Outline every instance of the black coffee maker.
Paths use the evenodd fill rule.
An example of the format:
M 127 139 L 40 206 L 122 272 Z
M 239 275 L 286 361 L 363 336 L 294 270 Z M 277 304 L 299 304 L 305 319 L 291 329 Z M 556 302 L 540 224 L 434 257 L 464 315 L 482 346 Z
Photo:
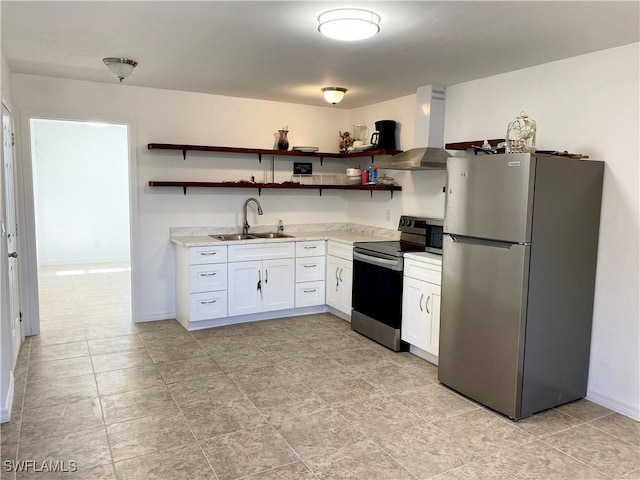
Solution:
M 370 143 L 376 146 L 377 149 L 392 150 L 396 149 L 395 133 L 396 125 L 396 121 L 390 120 L 381 120 L 375 122 L 375 128 L 376 130 L 372 135 Z

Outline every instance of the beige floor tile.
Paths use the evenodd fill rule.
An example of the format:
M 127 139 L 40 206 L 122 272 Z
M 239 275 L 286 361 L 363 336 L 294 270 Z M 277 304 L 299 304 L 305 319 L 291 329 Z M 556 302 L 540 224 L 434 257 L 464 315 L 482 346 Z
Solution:
M 25 397 L 24 408 L 33 408 L 46 406 L 51 407 L 58 404 L 90 397 L 96 397 L 98 394 L 95 379 L 93 374 L 90 374 L 73 377 L 56 379 L 28 384 L 28 393 Z
M 221 373 L 168 385 L 169 390 L 180 408 L 201 404 L 205 404 L 218 401 L 227 401 L 242 398 L 243 394 L 231 380 L 225 375 Z
M 419 478 L 428 478 L 432 476 L 466 464 L 478 459 L 477 455 L 472 452 L 465 446 L 430 424 L 424 423 L 417 426 L 378 438 L 375 442 L 386 451 L 397 461 Z
M 567 415 L 556 409 L 551 409 L 520 420 L 513 424 L 530 434 L 540 438 L 562 431 L 583 423 L 574 417 Z
M 226 373 L 244 369 L 273 364 L 273 359 L 258 347 L 253 345 L 238 345 L 236 349 L 225 351 L 214 349 L 207 350 L 209 354 Z
M 207 356 L 207 352 L 199 346 L 195 340 L 192 340 L 193 344 L 188 347 L 182 344 L 157 346 L 158 347 L 146 347 L 153 360 L 156 364 L 174 362 L 199 357 Z
M 32 346 L 49 345 L 53 345 L 67 343 L 86 341 L 85 332 L 83 328 L 78 328 L 72 329 L 66 328 L 61 330 L 45 331 L 38 335 L 33 337 L 32 342 L 33 342 Z
M 590 422 L 591 425 L 614 436 L 637 446 L 640 446 L 640 422 L 639 422 L 615 412 L 614 414 L 603 417 Z
M 197 404 L 189 406 L 182 406 L 181 410 L 197 440 L 202 441 L 209 438 L 251 428 L 267 423 L 266 419 L 253 405 L 247 398 L 238 398 L 231 400 Z
M 509 421 L 487 412 L 481 408 L 455 416 L 432 422 L 435 426 L 478 454 L 488 455 L 533 441 L 534 437 L 515 426 Z
M 149 366 L 137 367 L 111 371 L 96 374 L 95 377 L 98 387 L 98 391 L 100 396 L 127 392 L 152 387 L 160 387 L 164 385 L 164 381 L 154 365 Z
M 369 441 L 364 441 L 349 446 L 330 455 L 322 455 L 304 461 L 321 480 L 365 479 L 370 480 L 415 480 L 415 476 L 410 473 L 376 445 Z
M 306 380 L 305 385 L 322 398 L 324 401 L 333 406 L 359 401 L 363 402 L 372 397 L 383 395 L 383 393 L 364 380 L 353 375 L 349 374 L 335 377 L 322 377 L 315 379 Z
M 108 426 L 107 429 L 114 461 L 118 462 L 143 455 L 164 451 L 176 447 L 194 444 L 195 439 L 182 415 L 175 412 L 161 412 L 158 414 L 139 418 Z
M 584 399 L 583 399 L 557 407 L 558 410 L 564 413 L 572 416 L 584 422 L 588 422 L 612 413 L 614 413 L 607 408 Z
M 370 348 L 362 347 L 357 348 L 341 348 L 335 349 L 329 352 L 325 351 L 326 354 L 339 363 L 344 366 L 350 367 L 359 366 L 365 367 L 378 365 L 385 361 L 383 356 Z
M 119 480 L 218 480 L 198 445 L 193 444 L 175 448 L 161 452 L 153 453 L 119 462 L 115 465 Z
M 270 425 L 265 425 L 248 430 L 240 431 L 212 438 L 201 443 L 206 456 L 213 467 L 215 472 L 220 480 L 231 480 L 262 472 L 297 461 L 298 457 Z
M 129 368 L 149 366 L 153 366 L 154 364 L 146 349 L 136 349 L 127 351 L 98 355 L 92 355 L 91 358 L 93 365 L 93 369 L 95 373 L 99 373 Z
M 480 408 L 443 386 L 435 383 L 431 383 L 426 385 L 405 391 L 391 396 L 423 419 L 430 421 L 435 421 Z
M 207 377 L 218 373 L 222 373 L 221 369 L 213 359 L 206 355 L 202 356 L 197 356 L 173 362 L 163 363 L 157 363 L 158 370 L 167 384 L 197 379 Z
M 382 397 L 378 396 L 369 398 L 364 402 L 357 401 L 336 407 L 337 411 L 352 423 L 366 435 L 375 440 L 385 435 L 403 430 L 415 425 L 425 423 L 407 408 L 395 400 L 387 396 Z
M 278 430 L 285 439 L 303 459 L 315 456 L 332 454 L 338 450 L 366 439 L 363 434 L 354 427 L 350 422 L 333 410 L 327 409 L 310 414 L 294 417 L 288 417 L 282 420 Z
M 362 378 L 383 392 L 390 395 L 400 393 L 406 390 L 433 383 L 427 376 L 407 367 L 391 362 L 369 367 L 355 367 L 353 370 L 361 374 Z
M 53 408 L 49 405 L 42 407 L 25 410 L 21 430 L 21 439 L 43 437 L 44 438 L 94 428 L 104 425 L 101 406 L 97 397 L 69 401 L 55 405 Z
M 17 409 L 12 412 L 10 421 L 0 424 L 0 445 L 17 445 L 19 440 L 22 418 L 22 409 Z
M 607 475 L 613 475 L 620 476 L 640 468 L 640 447 L 630 444 L 596 428 L 590 425 L 581 425 L 545 438 L 545 442 L 570 456 Z
M 302 384 L 297 384 L 292 386 L 280 387 L 261 391 L 248 395 L 251 401 L 267 418 L 272 424 L 277 425 L 286 417 L 304 415 L 328 408 L 328 404 Z
M 27 383 L 46 381 L 50 381 L 56 379 L 60 379 L 85 375 L 93 373 L 91 358 L 87 356 L 80 357 L 30 364 L 27 379 Z
M 620 480 L 640 480 L 640 469 L 634 471 L 620 477 Z
M 89 352 L 88 346 L 86 340 L 60 344 L 46 344 L 38 343 L 31 349 L 30 358 L 31 363 L 65 359 L 77 357 L 88 356 Z
M 303 462 L 295 462 L 290 464 L 275 468 L 275 469 L 253 475 L 245 478 L 247 480 L 317 480 L 317 478 Z
M 429 478 L 429 480 L 516 480 L 516 478 L 505 471 L 501 470 L 495 465 L 485 459 L 459 467 Z M 540 478 L 536 480 L 550 480 L 552 479 Z M 563 480 L 570 480 L 569 477 Z
M 228 376 L 242 391 L 248 394 L 253 393 L 272 388 L 292 386 L 297 382 L 291 376 L 287 370 L 277 365 L 273 364 L 271 365 L 261 366 L 234 371 L 229 373 Z
M 324 361 L 328 358 L 326 355 L 319 351 L 312 345 L 306 342 L 298 340 L 298 341 L 263 346 L 260 348 L 277 363 L 299 360 L 305 358 L 318 358 Z
M 74 472 L 69 463 L 64 465 L 68 471 L 62 472 L 36 472 L 32 471 L 19 473 L 15 480 L 117 480 L 113 469 L 113 465 L 109 464 L 97 466 L 86 466 L 78 461 Z
M 106 433 L 104 427 L 99 427 L 93 429 L 59 435 L 45 438 L 39 437 L 31 437 L 21 438 L 18 454 L 19 460 L 31 460 L 39 462 L 45 460 L 73 461 L 77 462 L 78 468 L 84 470 L 110 464 L 111 458 Z
M 91 355 L 109 354 L 112 353 L 144 348 L 144 346 L 138 335 L 133 334 L 131 335 L 127 335 L 95 339 L 88 340 L 88 344 Z
M 113 324 L 113 323 L 104 322 L 106 326 L 100 326 L 85 328 L 86 339 L 89 340 L 122 336 L 134 334 L 135 330 L 133 324 L 130 322 Z
M 506 472 L 516 478 L 526 480 L 531 479 L 560 480 L 605 480 L 606 476 L 590 468 L 583 463 L 547 445 L 541 441 L 536 441 L 493 456 L 485 460 L 485 464 L 488 469 Z
M 136 390 L 124 393 L 102 396 L 101 399 L 105 420 L 108 425 L 142 417 L 164 413 L 172 415 L 177 414 L 177 407 L 171 395 L 165 386 Z
M 321 352 L 317 352 L 298 358 L 279 363 L 279 365 L 287 369 L 293 378 L 301 382 L 322 377 L 327 378 L 350 374 L 351 369 L 340 364 Z

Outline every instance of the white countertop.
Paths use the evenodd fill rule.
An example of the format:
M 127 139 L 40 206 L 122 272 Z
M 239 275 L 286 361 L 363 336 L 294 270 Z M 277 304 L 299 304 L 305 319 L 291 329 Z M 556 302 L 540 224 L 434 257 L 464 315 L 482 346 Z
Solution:
M 331 240 L 350 245 L 356 242 L 390 241 L 389 237 L 379 236 L 357 231 L 329 231 L 310 232 L 304 231 L 293 232 L 289 233 L 285 231 L 285 234 L 293 236 L 289 238 L 282 238 L 270 239 L 260 238 L 254 239 L 225 241 L 216 239 L 206 235 L 182 236 L 171 237 L 170 241 L 175 244 L 184 247 L 212 246 L 213 245 L 234 245 L 252 243 L 260 243 L 283 242 L 314 240 Z

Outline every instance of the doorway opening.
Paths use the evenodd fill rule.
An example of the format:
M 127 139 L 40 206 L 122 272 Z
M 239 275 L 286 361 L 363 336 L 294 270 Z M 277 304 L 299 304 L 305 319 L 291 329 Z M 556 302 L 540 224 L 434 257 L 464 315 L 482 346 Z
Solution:
M 38 295 L 40 331 L 51 337 L 88 339 L 129 334 L 132 328 L 131 279 L 129 144 L 129 127 L 125 124 L 101 123 L 31 118 L 29 122 L 31 145 L 35 220 Z

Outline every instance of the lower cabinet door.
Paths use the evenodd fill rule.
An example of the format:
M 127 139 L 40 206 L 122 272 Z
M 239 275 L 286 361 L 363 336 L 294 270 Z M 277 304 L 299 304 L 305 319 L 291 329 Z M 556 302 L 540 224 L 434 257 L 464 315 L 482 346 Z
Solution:
M 352 307 L 352 295 L 353 273 L 353 262 L 342 259 L 341 262 L 340 269 L 338 273 L 338 277 L 340 282 L 340 302 L 337 308 L 344 313 L 350 316 Z
M 318 281 L 316 282 L 308 282 L 295 284 L 295 307 L 298 308 L 325 304 L 325 281 Z
M 401 339 L 409 343 L 438 357 L 439 348 L 440 302 L 441 286 L 404 276 Z
M 233 316 L 257 313 L 262 311 L 262 300 L 264 288 L 264 281 L 262 271 L 262 261 L 250 261 L 246 262 L 233 262 L 228 264 L 228 315 Z
M 287 259 L 267 260 L 262 261 L 263 267 L 263 286 L 262 311 L 267 311 L 280 310 L 294 308 L 295 304 L 294 286 L 295 266 L 295 261 L 292 257 Z
M 332 256 L 327 256 L 326 269 L 326 304 L 337 309 L 341 302 L 341 295 L 339 275 L 340 267 L 339 258 Z
M 219 318 L 226 317 L 227 315 L 227 291 L 218 291 L 214 292 L 209 292 L 190 294 L 190 314 L 189 321 L 193 322 Z

